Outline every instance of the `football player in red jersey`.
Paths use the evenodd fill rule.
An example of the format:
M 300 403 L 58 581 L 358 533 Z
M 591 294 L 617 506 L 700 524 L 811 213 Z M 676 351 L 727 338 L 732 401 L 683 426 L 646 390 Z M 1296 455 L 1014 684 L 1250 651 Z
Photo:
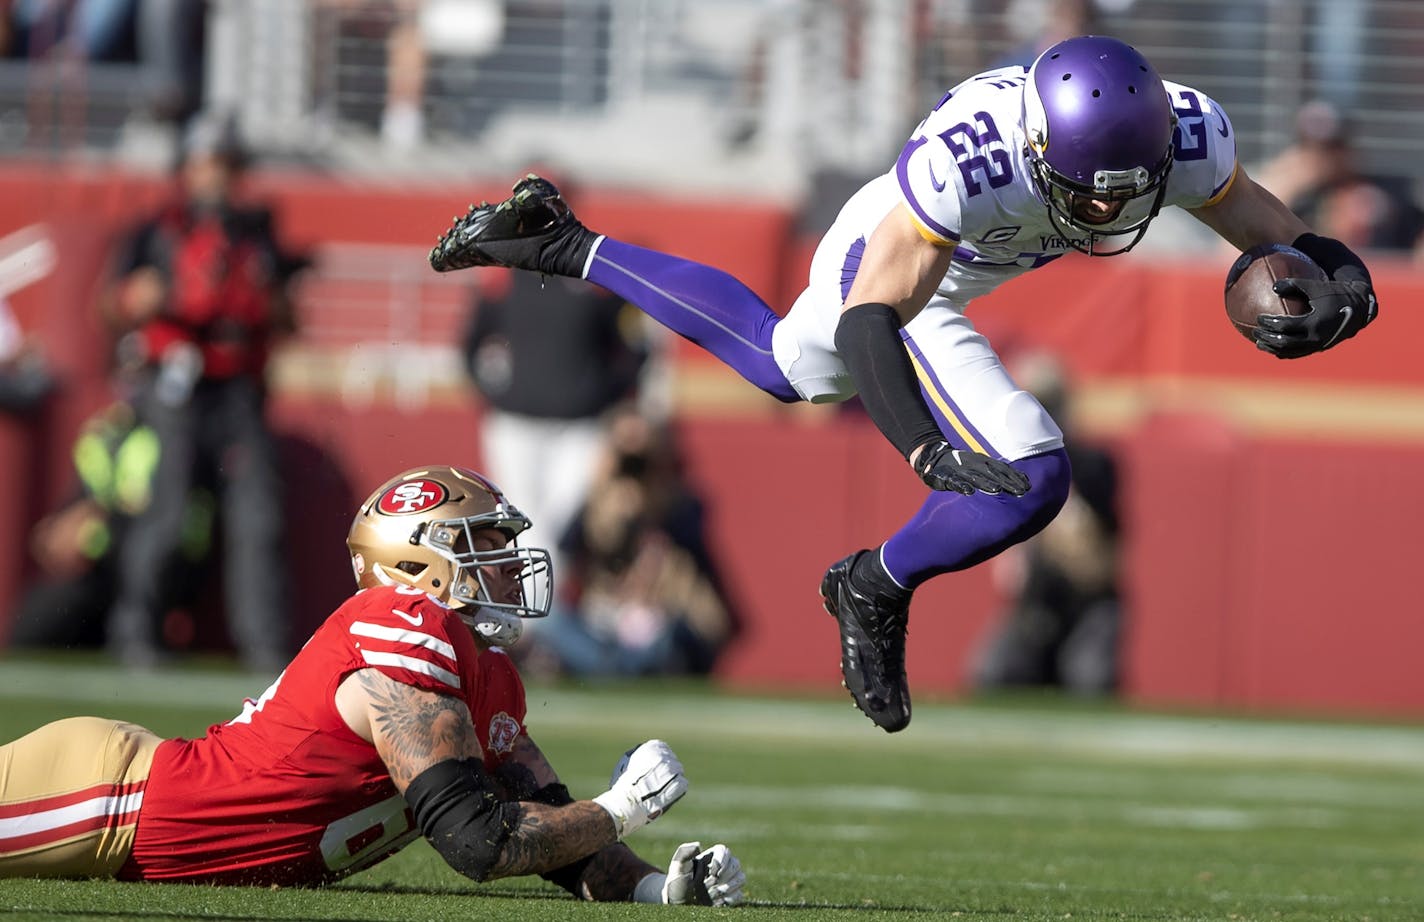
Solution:
M 324 884 L 371 866 L 423 834 L 452 867 L 477 881 L 537 873 L 583 899 L 730 905 L 741 901 L 745 875 L 727 847 L 685 843 L 675 851 L 666 874 L 641 859 L 620 840 L 658 817 L 688 790 L 682 766 L 666 743 L 652 739 L 631 751 L 609 789 L 591 800 L 575 800 L 524 728 L 525 698 L 519 676 L 501 649 L 519 637 L 521 618 L 547 614 L 552 580 L 545 549 L 519 547 L 515 537 L 531 524 L 492 483 L 471 470 L 432 466 L 402 473 L 379 488 L 362 506 L 347 537 L 359 591 L 327 619 L 272 685 L 233 718 L 196 739 L 163 739 L 136 725 L 90 717 L 58 720 L 0 749 L 0 876 L 111 877 L 128 880 L 295 886 Z

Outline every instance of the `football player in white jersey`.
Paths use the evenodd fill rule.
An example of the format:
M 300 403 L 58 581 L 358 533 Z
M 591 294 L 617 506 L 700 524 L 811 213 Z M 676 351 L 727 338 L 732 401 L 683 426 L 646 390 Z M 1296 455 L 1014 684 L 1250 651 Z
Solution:
M 1359 257 L 1338 241 L 1319 236 L 1240 168 L 1230 120 L 1203 92 L 1164 80 L 1135 48 L 1107 36 L 1079 36 L 1051 46 L 1032 65 L 983 72 L 951 89 L 919 125 L 892 168 L 851 196 L 814 254 L 808 285 L 783 320 L 739 281 L 716 269 L 596 234 L 580 224 L 552 184 L 532 175 L 518 183 L 507 201 L 474 207 L 442 236 L 429 259 L 438 272 L 489 264 L 590 279 L 627 299 L 670 328 L 708 349 L 753 383 L 783 401 L 839 402 L 858 392 L 870 417 L 931 490 L 920 509 L 878 548 L 858 551 L 831 566 L 820 585 L 825 607 L 840 623 L 843 677 L 859 709 L 889 733 L 906 727 L 911 714 L 904 655 L 909 602 L 914 588 L 935 575 L 974 566 L 1038 532 L 1066 502 L 1070 474 L 1060 430 L 1034 397 L 1017 386 L 963 312 L 972 299 L 1073 249 L 1099 258 L 1129 251 L 1164 205 L 1181 206 L 1241 251 L 1262 244 L 1293 245 L 1326 269 L 1329 280 L 1282 279 L 1276 290 L 1306 298 L 1312 310 L 1301 316 L 1261 317 L 1257 346 L 1282 358 L 1297 358 L 1332 347 L 1362 330 L 1378 310 L 1368 271 Z

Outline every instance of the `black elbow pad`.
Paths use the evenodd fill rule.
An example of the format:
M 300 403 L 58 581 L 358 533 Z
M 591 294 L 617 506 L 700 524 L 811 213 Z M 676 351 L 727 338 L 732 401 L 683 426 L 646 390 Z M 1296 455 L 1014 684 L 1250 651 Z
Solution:
M 485 880 L 523 813 L 518 805 L 501 801 L 490 791 L 480 760 L 472 759 L 440 761 L 413 779 L 404 794 L 419 829 L 452 868 L 476 881 Z

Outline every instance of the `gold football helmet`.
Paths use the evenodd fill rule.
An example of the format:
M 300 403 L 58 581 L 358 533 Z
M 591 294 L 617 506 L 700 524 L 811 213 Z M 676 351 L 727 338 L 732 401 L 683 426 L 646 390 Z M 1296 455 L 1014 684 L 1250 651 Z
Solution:
M 434 466 L 407 470 L 384 483 L 363 503 L 349 531 L 347 542 L 358 587 L 397 585 L 418 588 L 454 608 L 463 620 L 492 645 L 507 646 L 519 638 L 522 618 L 547 616 L 552 596 L 552 563 L 547 549 L 518 547 L 516 537 L 532 524 L 488 479 L 471 470 L 448 466 Z M 507 546 L 477 550 L 476 532 L 494 528 L 507 535 Z

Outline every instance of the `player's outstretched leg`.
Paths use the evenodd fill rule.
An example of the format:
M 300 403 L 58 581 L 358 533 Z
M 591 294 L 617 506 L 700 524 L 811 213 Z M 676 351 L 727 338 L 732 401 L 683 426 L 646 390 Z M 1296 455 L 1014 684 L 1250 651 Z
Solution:
M 757 387 L 787 403 L 800 399 L 775 361 L 771 344 L 772 332 L 779 318 L 756 294 L 731 275 L 700 263 L 631 245 L 596 234 L 582 225 L 552 183 L 532 174 L 515 185 L 511 197 L 500 203 L 472 205 L 439 240 L 429 256 L 432 267 L 441 272 L 476 266 L 500 266 L 587 279 L 635 304 L 666 327 L 707 349 Z
M 910 723 L 911 705 L 905 664 L 908 614 L 914 589 L 935 575 L 969 568 L 1038 533 L 1057 513 L 1067 498 L 1071 472 L 1065 451 L 1060 449 L 1012 462 L 1032 480 L 1031 490 L 1021 498 L 1005 494 L 930 492 L 917 514 L 878 549 L 861 551 L 830 566 L 819 587 L 824 606 L 840 625 L 842 679 L 859 709 L 886 732 L 897 732 Z
M 581 277 L 596 235 L 589 231 L 577 220 L 552 183 L 530 173 L 513 186 L 511 197 L 497 204 L 470 205 L 466 215 L 456 217 L 450 229 L 440 237 L 429 255 L 429 262 L 436 271 L 443 272 L 479 266 L 497 266 L 530 270 L 552 275 Z

